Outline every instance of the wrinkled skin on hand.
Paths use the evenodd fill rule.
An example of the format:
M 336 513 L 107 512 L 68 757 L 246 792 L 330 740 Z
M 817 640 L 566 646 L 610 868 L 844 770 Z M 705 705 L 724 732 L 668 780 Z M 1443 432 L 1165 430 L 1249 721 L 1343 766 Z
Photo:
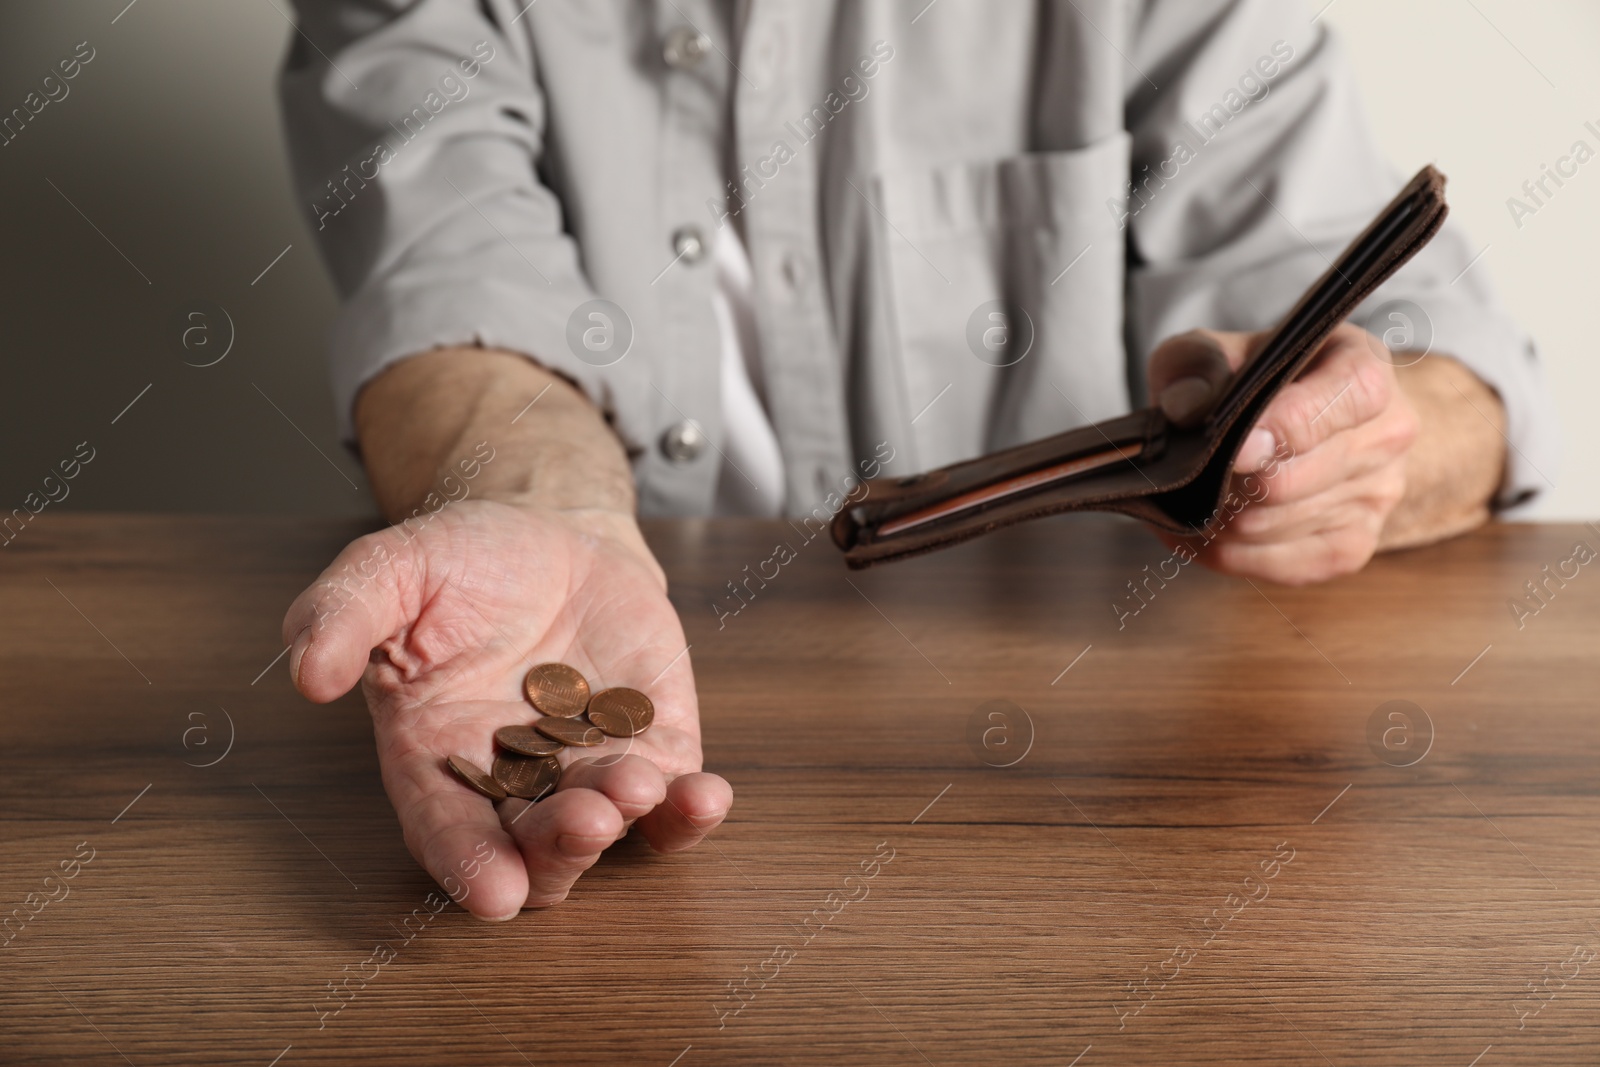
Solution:
M 1314 583 L 1360 570 L 1378 549 L 1386 521 L 1407 492 L 1406 456 L 1420 429 L 1417 413 L 1398 382 L 1382 341 L 1348 322 L 1335 330 L 1323 344 L 1305 372 L 1272 400 L 1249 434 L 1233 466 L 1236 477 L 1257 470 L 1275 454 L 1291 457 L 1276 465 L 1264 498 L 1243 508 L 1197 558 L 1219 571 L 1291 585 Z M 1225 392 L 1225 384 L 1268 335 L 1197 330 L 1168 339 L 1152 354 L 1148 370 L 1150 392 L 1173 422 L 1194 426 Z M 1161 535 L 1171 547 L 1185 542 L 1198 552 L 1202 541 Z
M 731 788 L 722 778 L 702 771 L 697 701 L 687 644 L 661 574 L 628 515 L 526 508 L 485 501 L 465 501 L 445 507 L 414 532 L 397 526 L 358 539 L 291 605 L 283 624 L 295 686 L 313 702 L 336 700 L 360 681 L 373 721 L 383 780 L 412 854 L 457 901 L 480 918 L 501 919 L 560 901 L 603 851 L 635 825 L 655 850 L 668 852 L 690 847 L 721 822 L 732 804 Z M 565 770 L 557 790 L 534 806 L 516 798 L 493 804 L 460 782 L 446 769 L 445 758 L 459 753 L 488 770 L 492 763 L 496 728 L 537 718 L 521 691 L 527 668 L 546 661 L 566 662 L 586 674 L 593 690 L 624 685 L 646 692 L 657 709 L 652 728 L 638 737 L 560 753 Z

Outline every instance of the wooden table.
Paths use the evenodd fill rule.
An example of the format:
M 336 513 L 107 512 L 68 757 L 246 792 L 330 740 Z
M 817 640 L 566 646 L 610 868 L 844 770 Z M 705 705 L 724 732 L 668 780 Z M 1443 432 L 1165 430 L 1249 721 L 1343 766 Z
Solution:
M 612 850 L 561 906 L 494 926 L 427 903 L 432 884 L 406 853 L 381 785 L 360 699 L 315 708 L 294 695 L 278 653 L 282 609 L 356 529 L 296 520 L 63 516 L 30 527 L 0 555 L 4 746 L 0 746 L 4 891 L 6 934 L 0 1061 L 13 1064 L 827 1064 L 1480 1064 L 1594 1063 L 1600 1059 L 1600 714 L 1600 573 L 1575 563 L 1518 617 L 1508 604 L 1600 533 L 1581 526 L 1495 526 L 1444 546 L 1382 558 L 1357 577 L 1310 589 L 1254 586 L 1184 566 L 1119 626 L 1115 604 L 1169 553 L 1134 524 L 1082 516 L 1037 523 L 929 557 L 850 575 L 831 546 L 778 524 L 680 522 L 649 527 L 694 648 L 709 766 L 735 784 L 734 815 L 705 847 L 664 858 L 631 840 Z M 798 555 L 721 629 L 710 603 L 782 541 Z

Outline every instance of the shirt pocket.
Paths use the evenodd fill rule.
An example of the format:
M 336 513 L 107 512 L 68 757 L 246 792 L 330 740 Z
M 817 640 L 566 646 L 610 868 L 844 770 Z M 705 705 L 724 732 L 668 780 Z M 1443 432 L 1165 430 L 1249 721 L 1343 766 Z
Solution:
M 882 213 L 878 229 L 889 309 L 906 387 L 906 408 L 918 464 L 929 469 L 1127 411 L 1128 397 L 1123 339 L 1124 241 L 1130 138 L 1121 131 L 1083 148 L 945 165 L 924 171 L 881 171 L 874 180 Z

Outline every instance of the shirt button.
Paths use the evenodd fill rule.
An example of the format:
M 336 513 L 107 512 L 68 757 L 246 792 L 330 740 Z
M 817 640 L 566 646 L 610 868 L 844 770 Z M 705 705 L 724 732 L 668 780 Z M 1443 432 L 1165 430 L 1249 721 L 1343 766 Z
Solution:
M 663 58 L 671 69 L 687 71 L 698 66 L 712 47 L 710 39 L 690 26 L 677 26 L 666 35 L 663 45 Z
M 703 259 L 706 253 L 706 247 L 700 230 L 693 226 L 686 226 L 677 230 L 672 237 L 672 246 L 677 257 L 686 263 L 693 264 Z
M 685 420 L 669 428 L 662 436 L 660 443 L 661 451 L 670 462 L 677 465 L 687 464 L 699 457 L 705 450 L 708 444 L 708 439 L 697 423 L 692 420 Z
M 780 276 L 785 287 L 791 291 L 798 291 L 804 288 L 808 275 L 805 261 L 797 255 L 790 253 L 782 257 L 780 265 Z

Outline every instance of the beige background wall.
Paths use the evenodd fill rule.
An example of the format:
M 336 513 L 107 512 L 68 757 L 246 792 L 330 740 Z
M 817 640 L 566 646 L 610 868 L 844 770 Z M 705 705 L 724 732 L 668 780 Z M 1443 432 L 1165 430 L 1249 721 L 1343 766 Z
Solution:
M 323 367 L 323 342 L 335 303 L 307 233 L 289 199 L 272 81 L 286 35 L 287 0 L 136 0 L 80 0 L 0 7 L 0 111 L 7 111 L 86 38 L 96 52 L 63 99 L 46 107 L 18 140 L 0 150 L 0 345 L 0 510 L 10 510 L 85 439 L 96 452 L 60 508 L 371 514 L 359 468 L 336 444 Z M 1402 171 L 1432 160 L 1450 175 L 1454 210 L 1488 251 L 1483 262 L 1512 308 L 1540 339 L 1564 422 L 1567 458 L 1541 514 L 1557 518 L 1600 515 L 1600 419 L 1587 413 L 1600 381 L 1591 338 L 1600 229 L 1600 160 L 1591 163 L 1519 232 L 1504 200 L 1582 136 L 1584 119 L 1600 120 L 1600 7 L 1587 0 L 1336 0 L 1323 16 L 1346 34 L 1381 141 Z M 231 317 L 237 337 L 227 357 L 211 368 L 178 345 L 181 312 L 196 298 L 211 301 Z
M 1587 120 L 1600 127 L 1600 4 L 1579 0 L 1337 0 L 1323 16 L 1344 35 L 1379 139 L 1395 164 L 1407 173 L 1430 160 L 1449 176 L 1452 211 L 1486 253 L 1476 269 L 1487 268 L 1504 301 L 1538 339 L 1561 419 L 1565 451 L 1561 472 L 1549 472 L 1558 487 L 1536 509 L 1537 518 L 1591 518 L 1600 513 L 1600 421 L 1593 405 L 1600 389 L 1596 322 L 1600 315 L 1600 138 L 1583 128 Z M 1582 138 L 1598 155 L 1518 228 L 1505 203 Z

